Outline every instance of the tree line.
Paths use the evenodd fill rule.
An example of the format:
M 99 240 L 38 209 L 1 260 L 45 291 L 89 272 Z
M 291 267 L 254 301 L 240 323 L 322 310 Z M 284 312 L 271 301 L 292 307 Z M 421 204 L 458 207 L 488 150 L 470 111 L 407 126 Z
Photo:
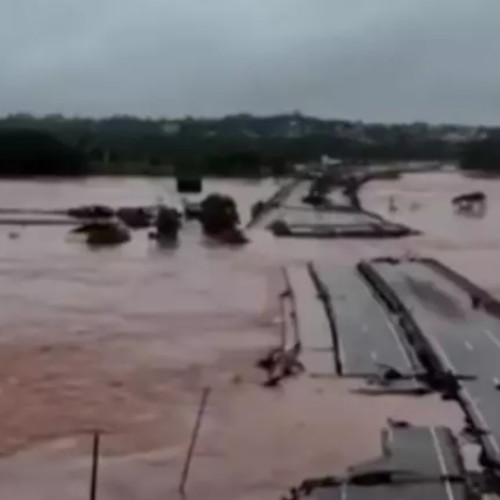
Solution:
M 464 170 L 473 171 L 480 171 L 493 173 L 500 172 L 500 137 L 492 136 L 480 141 L 475 141 L 466 145 L 460 155 L 460 165 Z
M 0 120 L 0 175 L 59 175 L 136 174 L 159 175 L 172 173 L 223 176 L 258 176 L 264 174 L 283 175 L 294 164 L 318 159 L 322 155 L 362 163 L 368 161 L 428 160 L 459 160 L 464 168 L 497 168 L 500 157 L 500 138 L 494 138 L 469 144 L 465 147 L 429 136 L 416 137 L 404 128 L 378 125 L 370 128 L 370 140 L 336 134 L 332 122 L 313 119 L 292 120 L 293 129 L 289 129 L 290 117 L 258 119 L 245 115 L 217 120 L 201 120 L 185 119 L 174 132 L 164 130 L 163 121 L 124 117 L 116 117 L 104 119 L 66 118 L 56 115 L 37 119 L 28 115 L 14 115 Z

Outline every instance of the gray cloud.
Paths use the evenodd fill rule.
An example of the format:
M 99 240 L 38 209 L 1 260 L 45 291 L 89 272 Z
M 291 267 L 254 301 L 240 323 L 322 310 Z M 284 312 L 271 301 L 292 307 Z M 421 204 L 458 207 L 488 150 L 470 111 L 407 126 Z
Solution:
M 0 23 L 0 113 L 23 111 L 91 115 L 122 113 L 162 116 L 213 115 L 244 111 L 266 114 L 297 109 L 315 115 L 381 121 L 407 121 L 422 120 L 477 123 L 499 123 L 500 102 L 500 70 L 494 49 L 500 44 L 499 18 L 500 2 L 493 0 L 86 0 L 2 0 Z

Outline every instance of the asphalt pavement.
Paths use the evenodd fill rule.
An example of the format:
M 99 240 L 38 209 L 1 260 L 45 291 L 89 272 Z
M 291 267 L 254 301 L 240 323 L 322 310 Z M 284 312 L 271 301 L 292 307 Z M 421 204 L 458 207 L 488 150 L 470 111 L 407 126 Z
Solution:
M 348 479 L 338 486 L 316 490 L 314 494 L 314 500 L 374 500 L 421 500 L 422 498 L 436 500 L 465 500 L 467 496 L 463 467 L 451 431 L 443 427 L 410 427 L 401 428 L 390 428 L 385 431 L 384 453 L 380 458 L 352 467 Z M 359 478 L 380 477 L 380 482 L 373 480 L 366 484 L 359 484 Z
M 319 278 L 327 290 L 334 314 L 336 329 L 338 335 L 340 354 L 344 375 L 359 376 L 371 375 L 381 373 L 381 365 L 387 365 L 396 369 L 403 374 L 414 374 L 419 368 L 411 357 L 409 350 L 399 332 L 389 317 L 387 312 L 374 296 L 372 291 L 362 279 L 355 268 L 315 262 L 314 267 Z
M 423 500 L 467 500 L 466 490 L 462 484 L 452 484 L 447 486 L 439 483 L 408 483 L 394 485 L 386 484 L 371 486 L 345 485 L 335 488 L 318 490 L 313 497 L 314 500 Z
M 301 359 L 308 373 L 315 375 L 336 375 L 332 333 L 324 306 L 319 296 L 306 265 L 291 266 L 286 269 L 290 286 L 293 291 L 298 333 L 302 346 Z
M 461 396 L 472 412 L 476 425 L 490 432 L 483 439 L 492 460 L 500 461 L 500 391 L 496 388 L 500 386 L 500 320 L 472 307 L 470 296 L 449 280 L 434 270 L 419 262 L 403 262 L 395 265 L 377 262 L 372 266 L 396 293 L 412 315 L 417 324 L 442 362 L 444 367 L 456 375 L 472 377 L 461 382 Z

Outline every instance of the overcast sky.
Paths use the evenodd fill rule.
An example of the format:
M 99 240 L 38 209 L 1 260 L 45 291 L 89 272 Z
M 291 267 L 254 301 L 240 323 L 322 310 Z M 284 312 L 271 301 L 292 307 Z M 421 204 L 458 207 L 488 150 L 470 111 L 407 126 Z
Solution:
M 246 111 L 261 114 L 299 110 L 305 114 L 376 121 L 427 121 L 500 124 L 500 0 L 0 0 L 0 114 L 23 111 L 39 114 L 56 113 L 103 116 L 118 113 L 160 116 L 212 116 Z

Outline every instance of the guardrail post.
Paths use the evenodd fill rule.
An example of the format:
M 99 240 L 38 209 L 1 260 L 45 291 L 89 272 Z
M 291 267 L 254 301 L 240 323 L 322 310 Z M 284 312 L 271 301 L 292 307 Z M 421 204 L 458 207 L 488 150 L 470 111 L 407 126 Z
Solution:
M 95 431 L 93 435 L 92 463 L 91 473 L 90 492 L 90 500 L 96 500 L 97 496 L 97 491 L 98 469 L 99 462 L 100 442 L 100 435 L 99 431 Z
M 203 389 L 203 390 L 197 416 L 193 430 L 184 465 L 179 486 L 179 492 L 184 499 L 185 496 L 185 488 L 187 481 L 194 450 L 198 436 L 202 421 L 202 419 L 211 389 L 212 388 L 208 387 Z

